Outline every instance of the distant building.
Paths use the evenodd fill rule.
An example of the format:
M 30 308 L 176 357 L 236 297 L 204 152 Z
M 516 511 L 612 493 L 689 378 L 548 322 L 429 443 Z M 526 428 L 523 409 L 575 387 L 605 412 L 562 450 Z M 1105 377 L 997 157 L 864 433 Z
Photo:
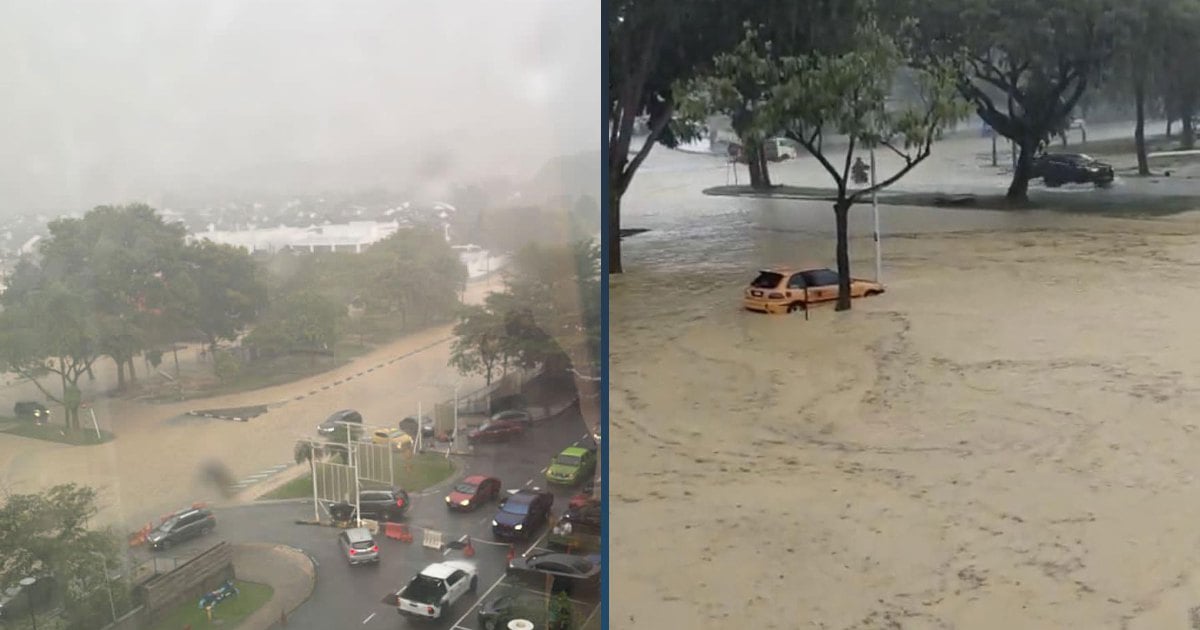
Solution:
M 360 253 L 368 246 L 386 238 L 402 227 L 399 222 L 354 221 L 346 224 L 329 224 L 304 228 L 292 227 L 259 228 L 230 231 L 210 230 L 193 234 L 190 238 L 197 240 L 210 240 L 216 243 L 232 245 L 254 252 L 264 252 L 271 253 L 288 250 L 306 252 L 347 252 Z

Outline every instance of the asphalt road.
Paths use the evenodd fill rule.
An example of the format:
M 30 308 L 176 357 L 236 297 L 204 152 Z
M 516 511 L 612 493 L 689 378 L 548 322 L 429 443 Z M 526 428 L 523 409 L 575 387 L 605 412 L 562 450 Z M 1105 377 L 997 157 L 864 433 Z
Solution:
M 377 536 L 383 557 L 378 566 L 348 566 L 335 543 L 337 530 L 328 527 L 296 525 L 296 519 L 312 519 L 313 509 L 310 501 L 247 505 L 216 510 L 219 525 L 213 535 L 172 548 L 169 556 L 183 559 L 222 539 L 234 542 L 271 542 L 289 545 L 305 551 L 318 563 L 317 585 L 311 599 L 289 616 L 288 629 L 317 630 L 352 627 L 388 628 L 406 624 L 433 629 L 477 630 L 476 608 L 481 597 L 490 598 L 517 586 L 504 579 L 508 545 L 494 543 L 489 527 L 495 506 L 485 506 L 470 513 L 452 513 L 443 504 L 448 482 L 414 497 L 406 522 L 413 528 L 414 542 L 404 543 Z M 506 490 L 534 486 L 546 488 L 555 493 L 554 514 L 561 514 L 577 488 L 562 488 L 546 485 L 542 473 L 552 456 L 573 443 L 590 444 L 583 419 L 574 412 L 538 423 L 522 438 L 511 443 L 479 446 L 475 456 L 460 459 L 464 469 L 454 480 L 470 474 L 486 474 L 498 477 Z M 446 541 L 471 536 L 476 554 L 470 560 L 479 568 L 478 592 L 459 602 L 445 619 L 435 623 L 402 620 L 394 607 L 384 603 L 385 597 L 397 590 L 426 565 L 445 559 L 464 559 L 461 550 L 439 551 L 422 546 L 422 527 L 440 531 Z M 516 545 L 516 554 L 528 553 L 540 544 L 547 532 L 544 526 L 530 542 Z M 597 610 L 595 600 L 575 602 L 579 621 Z M 170 560 L 159 553 L 161 567 Z M 138 556 L 149 556 L 150 552 L 140 550 Z

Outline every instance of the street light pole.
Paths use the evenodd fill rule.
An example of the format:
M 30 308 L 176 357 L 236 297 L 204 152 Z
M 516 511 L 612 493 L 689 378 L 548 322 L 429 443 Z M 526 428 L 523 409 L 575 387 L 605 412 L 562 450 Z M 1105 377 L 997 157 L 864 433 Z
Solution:
M 881 282 L 881 272 L 882 264 L 880 226 L 877 199 L 877 192 L 874 188 L 877 182 L 876 175 L 876 163 L 874 146 L 872 145 L 870 151 L 870 167 L 872 194 L 871 198 L 873 214 L 874 224 L 875 268 L 875 282 Z
M 109 573 L 107 569 L 107 562 L 105 556 L 99 552 L 93 551 L 92 554 L 97 556 L 101 559 L 102 567 L 104 574 L 107 593 L 110 606 L 110 611 L 114 625 L 117 621 L 117 617 L 114 600 L 111 588 L 111 582 L 109 577 Z
M 30 577 L 20 579 L 19 584 L 22 586 L 25 593 L 30 613 L 31 622 L 33 630 L 37 630 L 36 620 L 32 598 L 31 587 L 38 581 L 34 578 Z

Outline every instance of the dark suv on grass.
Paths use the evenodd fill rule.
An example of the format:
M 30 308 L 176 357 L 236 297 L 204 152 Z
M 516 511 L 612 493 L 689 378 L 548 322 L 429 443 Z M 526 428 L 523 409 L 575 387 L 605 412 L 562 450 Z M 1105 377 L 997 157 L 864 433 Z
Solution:
M 1083 154 L 1073 154 L 1047 153 L 1036 158 L 1033 164 L 1033 178 L 1042 178 L 1046 187 L 1058 187 L 1065 183 L 1091 183 L 1099 187 L 1106 187 L 1114 181 L 1113 167 Z

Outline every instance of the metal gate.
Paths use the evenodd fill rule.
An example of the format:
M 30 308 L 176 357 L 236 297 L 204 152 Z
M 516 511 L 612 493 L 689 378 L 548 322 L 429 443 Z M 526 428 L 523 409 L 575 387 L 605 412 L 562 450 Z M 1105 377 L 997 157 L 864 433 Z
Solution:
M 394 461 L 393 454 L 396 450 L 389 444 L 357 443 L 354 446 L 354 460 L 358 468 L 359 479 L 375 481 L 395 486 L 394 469 Z
M 355 478 L 354 468 L 348 465 L 319 461 L 314 462 L 315 470 L 314 484 L 318 499 L 325 501 L 355 503 Z

